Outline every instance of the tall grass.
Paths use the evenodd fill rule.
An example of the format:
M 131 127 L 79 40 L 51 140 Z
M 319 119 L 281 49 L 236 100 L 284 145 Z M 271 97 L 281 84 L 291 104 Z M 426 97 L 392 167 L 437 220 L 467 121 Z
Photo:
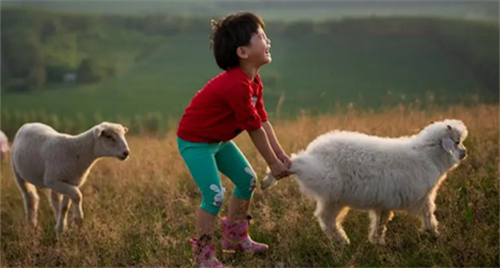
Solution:
M 381 248 L 368 243 L 368 218 L 365 213 L 350 211 L 344 225 L 352 244 L 344 248 L 330 242 L 322 233 L 313 215 L 315 203 L 301 195 L 294 180 L 284 180 L 267 192 L 256 189 L 251 210 L 255 220 L 251 227 L 251 235 L 255 240 L 270 244 L 270 252 L 265 256 L 225 255 L 217 251 L 227 265 L 246 267 L 279 267 L 392 266 L 405 267 L 428 266 L 460 267 L 499 266 L 499 204 L 498 200 L 499 120 L 499 105 L 478 105 L 474 108 L 458 106 L 443 110 L 423 110 L 402 106 L 386 110 L 382 113 L 365 112 L 352 108 L 338 114 L 312 117 L 305 113 L 294 120 L 281 120 L 275 124 L 276 133 L 286 151 L 291 153 L 303 148 L 317 135 L 335 128 L 360 131 L 385 136 L 405 135 L 414 133 L 431 121 L 447 118 L 457 118 L 464 121 L 470 133 L 465 143 L 470 155 L 459 168 L 451 173 L 440 189 L 436 202 L 442 236 L 436 241 L 418 234 L 419 220 L 398 212 L 395 219 L 388 224 L 388 245 Z M 2 163 L 1 198 L 1 248 L 0 263 L 3 267 L 36 266 L 114 266 L 157 266 L 168 267 L 191 266 L 191 252 L 187 240 L 193 235 L 195 211 L 200 202 L 200 195 L 177 151 L 174 134 L 169 131 L 165 137 L 130 136 L 131 158 L 126 162 L 110 159 L 103 159 L 95 165 L 86 184 L 82 187 L 85 217 L 82 229 L 71 226 L 68 232 L 58 241 L 54 238 L 54 219 L 47 200 L 41 194 L 40 230 L 32 231 L 25 226 L 22 200 L 7 163 Z M 244 133 L 235 140 L 261 178 L 267 165 Z M 223 176 L 223 184 L 230 194 L 234 186 Z M 228 213 L 226 203 L 220 215 Z M 216 229 L 216 236 L 220 238 L 220 232 Z

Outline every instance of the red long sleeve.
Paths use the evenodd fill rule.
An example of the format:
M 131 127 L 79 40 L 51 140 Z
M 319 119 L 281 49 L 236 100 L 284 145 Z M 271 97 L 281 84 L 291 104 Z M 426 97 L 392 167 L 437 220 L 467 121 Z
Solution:
M 246 130 L 252 130 L 257 129 L 261 127 L 261 119 L 255 107 L 257 102 L 258 96 L 254 95 L 252 87 L 249 81 L 245 81 L 241 83 L 237 83 L 229 89 L 225 95 L 229 104 L 234 112 L 236 123 L 237 129 Z
M 260 128 L 262 123 L 268 120 L 268 116 L 264 106 L 263 97 L 263 85 L 259 75 L 252 82 L 248 77 L 240 68 L 234 68 L 223 72 L 212 79 L 199 91 L 195 95 L 185 110 L 178 127 L 177 134 L 182 139 L 194 142 L 223 142 L 231 140 L 245 130 L 252 130 Z

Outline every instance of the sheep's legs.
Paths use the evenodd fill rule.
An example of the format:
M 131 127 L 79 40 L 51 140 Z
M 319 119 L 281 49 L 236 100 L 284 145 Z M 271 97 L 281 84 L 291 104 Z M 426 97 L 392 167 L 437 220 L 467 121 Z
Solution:
M 52 190 L 58 193 L 68 197 L 72 201 L 73 211 L 73 218 L 75 222 L 79 225 L 81 225 L 83 221 L 82 199 L 82 195 L 80 191 L 77 187 L 61 181 L 51 181 L 48 185 Z M 64 202 L 64 197 L 63 200 Z
M 61 195 L 49 189 L 48 191 L 49 193 L 49 199 L 52 209 L 54 213 L 55 219 L 57 222 L 59 212 L 61 199 Z
M 55 230 L 58 235 L 66 230 L 67 222 L 66 220 L 69 207 L 71 205 L 71 201 L 68 197 L 64 195 L 64 196 L 54 191 L 49 189 L 49 200 L 52 208 L 54 212 L 56 224 L 55 226 Z M 62 201 L 61 199 L 62 196 Z
M 369 213 L 371 222 L 370 227 L 370 231 L 368 239 L 371 243 L 376 244 L 385 245 L 385 234 L 387 229 L 386 224 L 392 219 L 394 215 L 392 211 L 386 210 L 371 210 Z
M 347 207 L 343 207 L 333 203 L 324 203 L 320 201 L 317 204 L 317 208 L 315 214 L 319 221 L 321 228 L 325 233 L 329 235 L 333 235 L 342 245 L 350 244 L 350 241 L 342 226 L 342 223 L 346 215 L 349 210 Z
M 438 237 L 440 234 L 438 230 L 438 222 L 434 214 L 435 208 L 435 204 L 433 199 L 429 197 L 426 202 L 423 208 L 420 216 L 422 223 L 421 232 L 430 232 L 434 237 Z
M 23 197 L 25 209 L 26 218 L 33 228 L 37 226 L 37 214 L 39 206 L 39 197 L 37 193 L 36 188 L 31 184 L 25 181 L 16 174 L 15 175 L 15 180 L 18 187 Z
M 71 201 L 69 197 L 65 195 L 64 194 L 61 202 L 60 202 L 58 210 L 56 227 L 55 227 L 57 235 L 58 234 L 59 234 L 66 230 L 67 222 L 66 220 L 69 207 L 71 203 Z

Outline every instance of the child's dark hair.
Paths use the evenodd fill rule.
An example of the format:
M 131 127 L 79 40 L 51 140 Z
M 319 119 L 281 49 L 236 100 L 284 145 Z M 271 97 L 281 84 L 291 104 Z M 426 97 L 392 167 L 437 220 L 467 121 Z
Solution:
M 261 17 L 251 12 L 239 12 L 222 18 L 218 21 L 212 20 L 211 24 L 213 31 L 210 37 L 210 41 L 214 54 L 217 65 L 224 70 L 239 66 L 239 58 L 236 51 L 238 47 L 247 45 L 249 44 L 253 34 L 257 32 L 259 26 L 263 29 L 265 28 L 265 24 Z

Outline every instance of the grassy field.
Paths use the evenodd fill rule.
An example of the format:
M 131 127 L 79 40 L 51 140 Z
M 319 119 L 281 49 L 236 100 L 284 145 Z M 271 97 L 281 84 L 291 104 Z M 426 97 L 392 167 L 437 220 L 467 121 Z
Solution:
M 436 215 L 440 223 L 441 237 L 436 241 L 418 234 L 419 220 L 398 212 L 388 227 L 387 247 L 375 247 L 367 242 L 368 216 L 355 210 L 349 213 L 344 226 L 352 244 L 343 249 L 331 243 L 322 233 L 313 215 L 315 204 L 300 194 L 295 181 L 286 179 L 266 193 L 256 189 L 251 210 L 255 220 L 250 230 L 254 239 L 270 244 L 271 251 L 266 256 L 220 255 L 225 263 L 234 267 L 331 267 L 335 266 L 364 267 L 376 266 L 419 267 L 499 267 L 499 169 L 499 105 L 478 105 L 472 108 L 454 107 L 445 111 L 408 109 L 404 107 L 388 110 L 380 114 L 365 113 L 353 110 L 343 115 L 312 117 L 304 115 L 293 121 L 278 121 L 274 123 L 277 134 L 286 151 L 291 153 L 303 148 L 317 135 L 335 128 L 361 131 L 373 134 L 395 136 L 413 134 L 431 121 L 451 117 L 463 120 L 468 127 L 469 136 L 465 143 L 470 155 L 459 168 L 451 173 L 442 185 L 436 201 L 437 207 Z M 106 158 L 95 165 L 86 184 L 82 187 L 85 217 L 82 229 L 72 227 L 59 242 L 54 237 L 54 220 L 46 200 L 41 192 L 40 230 L 36 232 L 25 227 L 22 201 L 7 163 L 1 163 L 1 248 L 0 263 L 3 267 L 68 266 L 157 266 L 168 267 L 191 266 L 191 253 L 188 240 L 193 233 L 196 208 L 200 201 L 200 195 L 177 151 L 174 137 L 171 133 L 165 138 L 130 137 L 131 157 L 126 163 Z M 261 178 L 266 165 L 248 138 L 245 134 L 235 139 Z M 223 183 L 229 193 L 234 188 L 227 178 L 223 177 Z M 226 215 L 226 204 L 220 215 Z

